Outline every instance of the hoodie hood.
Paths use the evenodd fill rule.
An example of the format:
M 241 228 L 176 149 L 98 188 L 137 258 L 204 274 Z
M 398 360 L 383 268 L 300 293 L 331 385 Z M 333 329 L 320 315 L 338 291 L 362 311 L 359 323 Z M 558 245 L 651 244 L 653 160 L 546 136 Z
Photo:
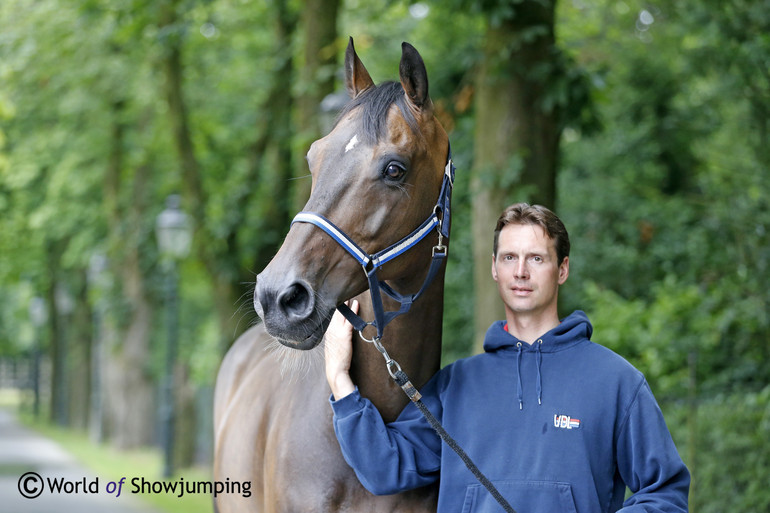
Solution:
M 567 349 L 590 339 L 593 329 L 584 311 L 576 311 L 567 317 L 561 320 L 560 324 L 548 332 L 544 334 L 531 344 L 519 340 L 505 329 L 506 321 L 498 321 L 492 324 L 488 330 L 485 337 L 484 348 L 487 353 L 509 350 L 516 351 L 517 383 L 517 396 L 520 410 L 524 408 L 523 387 L 521 370 L 523 353 L 535 353 L 536 377 L 535 383 L 538 405 L 542 405 L 542 390 L 543 386 L 541 369 L 543 353 L 553 353 Z
M 583 311 L 578 310 L 561 320 L 559 325 L 541 336 L 536 342 L 530 345 L 519 340 L 505 329 L 506 321 L 497 321 L 492 324 L 485 335 L 484 346 L 485 352 L 494 352 L 504 349 L 510 349 L 517 350 L 518 344 L 522 342 L 522 351 L 537 350 L 545 353 L 563 350 L 568 348 L 591 337 L 593 328 L 587 316 Z

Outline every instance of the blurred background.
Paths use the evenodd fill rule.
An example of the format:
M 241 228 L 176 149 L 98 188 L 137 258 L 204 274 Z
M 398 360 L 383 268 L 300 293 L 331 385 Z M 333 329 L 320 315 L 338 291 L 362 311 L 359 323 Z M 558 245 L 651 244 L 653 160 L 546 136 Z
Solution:
M 396 79 L 402 40 L 411 42 L 425 58 L 436 114 L 450 133 L 457 173 L 444 328 L 444 364 L 477 351 L 487 325 L 503 315 L 489 271 L 493 224 L 504 205 L 522 200 L 549 205 L 563 219 L 572 237 L 571 277 L 562 290 L 562 313 L 584 309 L 595 326 L 594 340 L 619 352 L 646 374 L 693 478 L 691 512 L 770 512 L 770 313 L 770 133 L 770 0 L 559 0 L 429 0 L 422 2 L 383 0 L 4 0 L 0 6 L 0 404 L 27 425 L 59 441 L 100 473 L 106 460 L 136 466 L 135 476 L 211 476 L 213 384 L 221 357 L 238 335 L 257 321 L 251 302 L 254 278 L 273 255 L 309 192 L 310 181 L 304 157 L 310 143 L 328 130 L 345 97 L 340 65 L 350 35 L 375 82 Z M 209 498 L 197 505 L 165 504 L 165 510 L 210 511 Z

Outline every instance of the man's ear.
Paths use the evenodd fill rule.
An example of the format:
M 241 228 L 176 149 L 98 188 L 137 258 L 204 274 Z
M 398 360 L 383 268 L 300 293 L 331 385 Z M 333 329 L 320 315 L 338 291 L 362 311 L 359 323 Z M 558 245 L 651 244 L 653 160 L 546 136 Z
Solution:
M 566 281 L 569 275 L 569 257 L 565 257 L 559 267 L 559 275 L 558 284 L 561 285 Z
M 494 281 L 498 281 L 498 277 L 496 267 L 496 258 L 494 254 L 493 254 L 492 258 L 491 271 Z

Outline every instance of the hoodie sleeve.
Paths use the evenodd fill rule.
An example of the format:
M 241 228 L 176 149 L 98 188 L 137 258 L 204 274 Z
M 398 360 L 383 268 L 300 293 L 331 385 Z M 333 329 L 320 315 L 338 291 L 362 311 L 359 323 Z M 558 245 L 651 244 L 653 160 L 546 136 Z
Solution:
M 391 494 L 430 484 L 436 481 L 439 477 L 441 441 L 414 405 L 410 403 L 395 422 L 386 425 L 377 409 L 357 391 L 337 401 L 330 399 L 334 415 L 333 424 L 344 458 L 354 470 L 359 480 L 366 489 L 377 495 Z
M 630 407 L 619 433 L 617 444 L 617 453 L 618 469 L 623 480 L 633 494 L 625 502 L 620 512 L 627 513 L 686 513 L 688 509 L 688 496 L 690 480 L 690 474 L 680 457 L 665 423 L 662 413 L 646 381 L 643 380 Z

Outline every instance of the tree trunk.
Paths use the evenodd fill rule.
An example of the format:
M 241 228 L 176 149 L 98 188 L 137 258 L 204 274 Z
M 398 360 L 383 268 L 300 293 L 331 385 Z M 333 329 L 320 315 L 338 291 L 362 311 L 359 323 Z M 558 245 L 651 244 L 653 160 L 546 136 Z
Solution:
M 114 347 L 108 349 L 109 362 L 106 377 L 107 403 L 111 418 L 113 441 L 117 447 L 124 449 L 150 445 L 153 441 L 155 424 L 154 387 L 149 373 L 150 351 L 150 340 L 153 310 L 147 297 L 144 277 L 140 265 L 140 252 L 137 244 L 133 244 L 121 264 L 122 268 L 121 277 L 123 294 L 129 306 L 128 323 L 125 330 L 120 330 L 121 338 Z
M 486 28 L 483 61 L 476 82 L 476 130 L 472 185 L 473 196 L 472 217 L 474 244 L 475 323 L 475 349 L 481 352 L 484 334 L 492 322 L 503 317 L 503 307 L 491 276 L 492 237 L 497 217 L 506 206 L 515 201 L 525 201 L 553 208 L 555 201 L 556 164 L 560 131 L 557 111 L 546 112 L 541 102 L 547 91 L 547 74 L 541 71 L 555 55 L 554 28 L 555 2 L 540 2 L 527 0 L 516 6 L 513 17 Z
M 85 271 L 81 269 L 77 272 L 73 273 L 75 294 L 74 309 L 71 321 L 69 344 L 70 348 L 67 369 L 67 380 L 69 403 L 69 425 L 74 428 L 83 431 L 88 428 L 91 405 L 91 344 L 93 339 L 92 330 L 92 313 L 88 302 Z
M 123 147 L 126 128 L 123 118 L 125 105 L 121 100 L 113 103 L 113 119 L 110 160 L 105 174 L 104 199 L 110 233 L 109 264 L 112 272 L 119 280 L 119 290 L 126 303 L 125 308 L 128 312 L 128 320 L 125 324 L 105 319 L 105 331 L 110 333 L 109 341 L 103 341 L 105 368 L 101 373 L 104 378 L 104 400 L 107 428 L 115 445 L 121 448 L 130 448 L 148 445 L 153 441 L 154 425 L 153 386 L 148 371 L 150 358 L 149 347 L 152 319 L 152 309 L 146 294 L 145 279 L 140 263 L 141 249 L 146 242 L 143 238 L 142 220 L 147 218 L 146 209 L 146 183 L 148 170 L 143 167 L 137 169 L 134 177 L 130 211 L 121 210 L 119 198 L 123 192 L 121 176 L 125 164 Z
M 56 297 L 56 291 L 61 285 L 61 256 L 66 246 L 64 241 L 48 241 L 46 245 L 46 256 L 48 271 L 50 278 L 45 299 L 47 304 L 49 326 L 51 335 L 50 344 L 51 378 L 50 408 L 49 413 L 51 422 L 61 426 L 67 426 L 66 367 L 66 340 L 64 322 Z
M 292 77 L 291 38 L 296 22 L 287 2 L 282 0 L 272 4 L 276 23 L 275 43 L 278 62 L 271 91 L 261 114 L 255 142 L 251 149 L 252 158 L 251 171 L 246 179 L 251 185 L 247 193 L 234 194 L 229 209 L 236 215 L 231 223 L 224 250 L 216 251 L 204 242 L 209 238 L 204 212 L 208 200 L 188 123 L 188 108 L 183 96 L 182 36 L 176 35 L 168 38 L 162 63 L 167 103 L 184 186 L 184 195 L 191 210 L 196 240 L 194 247 L 197 255 L 203 263 L 211 280 L 216 312 L 220 327 L 222 353 L 249 326 L 250 322 L 241 322 L 241 315 L 236 311 L 245 291 L 243 284 L 253 280 L 252 270 L 261 269 L 278 247 L 289 225 L 287 200 L 289 179 L 291 175 L 291 132 L 290 121 Z M 256 262 L 256 267 L 244 268 L 240 257 L 243 250 L 239 244 L 238 230 L 245 226 L 260 232 L 260 241 L 249 251 Z M 168 27 L 177 26 L 177 1 L 168 1 L 164 6 L 161 24 Z M 245 217 L 249 204 L 257 199 L 262 212 L 259 219 L 249 220 Z M 250 308 L 250 302 L 244 307 Z
M 297 107 L 297 132 L 295 136 L 295 144 L 297 148 L 294 160 L 294 184 L 292 211 L 299 211 L 309 198 L 311 182 L 305 156 L 311 143 L 320 137 L 322 128 L 319 122 L 319 106 L 324 97 L 334 91 L 335 79 L 339 52 L 335 43 L 337 38 L 337 17 L 341 0 L 309 0 L 304 3 L 301 19 L 302 31 L 304 38 L 302 57 L 303 61 L 300 70 L 300 92 L 296 99 Z
M 205 225 L 205 210 L 208 198 L 205 190 L 189 127 L 189 115 L 183 92 L 182 35 L 184 31 L 177 12 L 179 0 L 169 0 L 162 3 L 160 27 L 168 32 L 164 47 L 161 63 L 164 82 L 164 90 L 172 131 L 172 141 L 176 147 L 184 195 L 187 200 L 186 207 L 191 215 L 194 229 L 197 236 Z
M 252 157 L 248 183 L 258 185 L 247 187 L 248 193 L 234 193 L 229 209 L 236 215 L 225 238 L 224 250 L 214 250 L 204 242 L 210 238 L 206 224 L 205 211 L 208 200 L 188 121 L 188 106 L 184 99 L 182 40 L 179 33 L 168 38 L 162 63 L 166 99 L 184 187 L 184 195 L 190 210 L 195 233 L 194 251 L 203 263 L 211 282 L 216 314 L 220 330 L 220 347 L 223 354 L 240 333 L 250 326 L 250 322 L 241 322 L 242 316 L 237 311 L 238 303 L 244 295 L 243 284 L 253 279 L 252 268 L 245 269 L 242 263 L 238 231 L 245 226 L 260 232 L 260 239 L 255 248 L 250 248 L 260 270 L 261 263 L 273 255 L 288 227 L 287 189 L 291 171 L 291 134 L 290 123 L 292 62 L 290 48 L 295 22 L 287 1 L 281 0 L 273 4 L 276 21 L 276 46 L 278 63 L 272 88 L 260 119 L 256 141 L 251 149 Z M 195 431 L 195 394 L 186 371 L 175 386 L 177 410 L 175 462 L 180 465 L 190 464 L 194 455 Z M 171 27 L 179 24 L 176 0 L 164 4 L 160 25 Z M 258 220 L 246 220 L 248 206 L 257 197 L 263 213 Z M 179 362 L 179 368 L 186 369 L 186 362 Z M 244 308 L 252 309 L 250 300 Z
M 178 363 L 175 370 L 174 383 L 174 389 L 176 393 L 176 416 L 179 421 L 174 424 L 174 446 L 173 461 L 174 468 L 188 468 L 195 462 L 196 450 L 196 417 L 195 388 L 190 377 L 189 365 L 185 363 Z
M 260 240 L 254 252 L 253 268 L 258 272 L 264 268 L 278 249 L 290 225 L 289 185 L 292 174 L 292 162 L 296 160 L 292 154 L 293 129 L 291 115 L 294 104 L 293 97 L 287 92 L 292 89 L 294 78 L 292 51 L 292 39 L 296 26 L 296 15 L 290 11 L 286 1 L 281 1 L 274 4 L 275 28 L 274 40 L 277 63 L 266 102 L 260 109 L 262 113 L 261 122 L 257 129 L 258 136 L 253 153 L 253 173 L 258 184 L 255 197 L 259 198 L 260 210 L 259 228 L 260 232 Z

